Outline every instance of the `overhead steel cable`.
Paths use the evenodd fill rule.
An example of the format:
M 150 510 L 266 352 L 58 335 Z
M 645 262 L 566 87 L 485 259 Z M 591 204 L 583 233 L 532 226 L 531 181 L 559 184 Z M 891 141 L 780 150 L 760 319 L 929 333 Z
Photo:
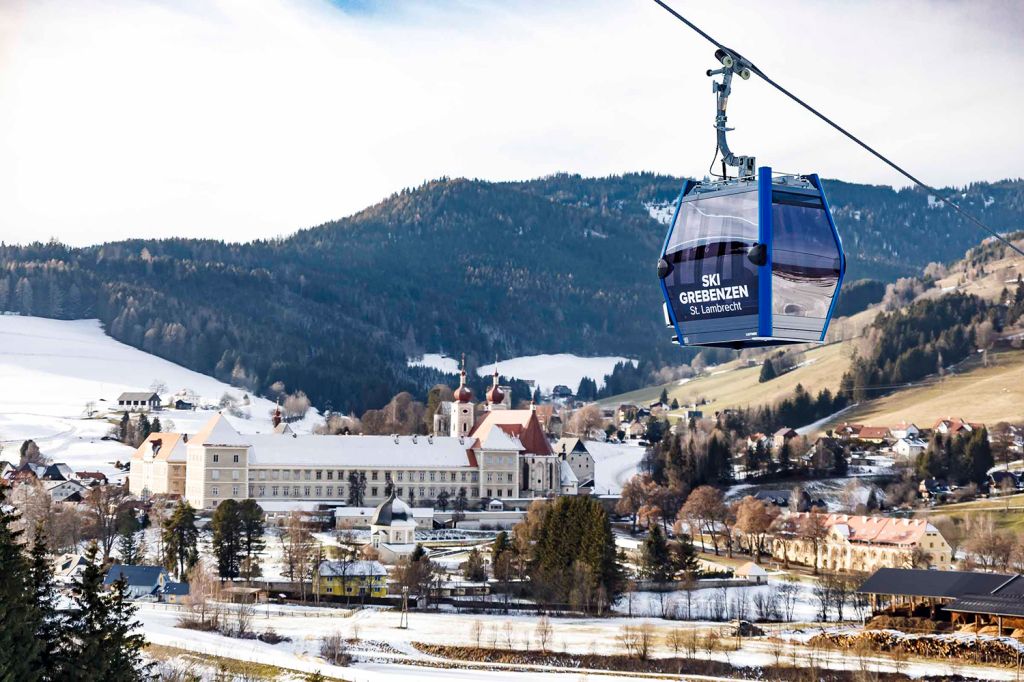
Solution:
M 767 83 L 816 116 L 852 141 L 918 186 L 932 193 L 938 200 L 952 208 L 964 218 L 1003 243 L 1018 254 L 1024 257 L 1024 251 L 962 207 L 950 197 L 944 196 L 935 188 L 919 179 L 804 101 L 772 79 L 748 59 L 738 52 L 722 44 L 662 0 L 652 0 L 658 5 L 716 47 L 725 51 L 743 61 L 749 69 Z

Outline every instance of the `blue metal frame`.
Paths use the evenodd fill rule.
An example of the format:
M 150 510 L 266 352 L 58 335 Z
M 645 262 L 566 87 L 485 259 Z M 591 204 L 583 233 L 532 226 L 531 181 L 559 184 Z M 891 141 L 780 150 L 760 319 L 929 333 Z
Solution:
M 667 252 L 670 237 L 673 232 L 683 198 L 698 184 L 694 180 L 686 179 L 676 202 L 675 212 L 666 235 L 663 245 L 661 257 L 664 258 Z M 675 315 L 671 301 L 664 278 L 660 282 L 669 317 L 675 329 L 677 336 L 680 345 L 684 345 L 683 336 L 680 325 Z
M 759 242 L 764 245 L 766 252 L 766 260 L 764 265 L 759 267 L 758 280 L 758 336 L 763 337 L 771 337 L 773 333 L 772 304 L 772 252 L 773 246 L 772 213 L 772 173 L 770 167 L 763 166 L 758 169 L 758 216 Z
M 836 306 L 838 301 L 846 269 L 846 259 L 845 252 L 842 246 L 841 238 L 835 225 L 831 210 L 826 197 L 818 174 L 808 174 L 807 178 L 818 191 L 824 206 L 827 218 L 840 254 L 840 271 L 832 301 L 828 311 L 819 341 L 824 342 Z

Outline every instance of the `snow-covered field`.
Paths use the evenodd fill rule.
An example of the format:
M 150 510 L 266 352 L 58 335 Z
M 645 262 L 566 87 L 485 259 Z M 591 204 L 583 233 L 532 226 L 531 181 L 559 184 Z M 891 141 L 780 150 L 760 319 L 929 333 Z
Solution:
M 118 395 L 125 391 L 147 391 L 154 382 L 162 382 L 168 389 L 166 396 L 185 389 L 195 392 L 204 404 L 215 405 L 226 392 L 241 400 L 245 391 L 121 343 L 106 335 L 97 319 L 68 321 L 0 314 L 0 447 L 0 459 L 17 459 L 17 449 L 26 438 L 35 440 L 45 456 L 67 463 L 77 470 L 98 470 L 112 476 L 116 471 L 112 463 L 130 456 L 131 449 L 114 441 L 101 440 L 112 425 L 102 416 L 108 412 L 116 418 Z M 270 414 L 275 406 L 270 400 L 249 395 L 250 404 L 243 408 L 249 419 L 229 418 L 240 432 L 251 433 L 271 430 Z M 172 423 L 175 430 L 194 434 L 215 412 L 211 409 L 191 411 L 165 410 L 157 413 L 166 428 Z M 315 417 L 312 413 L 292 428 L 301 431 L 309 430 Z M 84 417 L 86 403 L 92 403 L 100 415 L 91 419 Z
M 611 373 L 616 363 L 628 361 L 636 362 L 627 358 L 614 356 L 598 357 L 582 357 L 570 354 L 545 354 L 498 361 L 498 369 L 501 375 L 526 380 L 533 380 L 543 393 L 548 393 L 557 385 L 564 385 L 575 391 L 583 377 L 588 377 L 594 380 L 600 388 L 604 383 L 604 376 Z M 450 373 L 458 372 L 458 359 L 438 354 L 425 354 L 421 358 L 409 360 L 409 366 L 424 366 Z M 478 367 L 477 373 L 481 376 L 490 376 L 494 370 L 494 363 Z
M 586 446 L 595 458 L 595 494 L 618 494 L 625 482 L 637 473 L 646 448 L 638 445 L 634 442 L 619 443 L 619 444 L 588 441 Z

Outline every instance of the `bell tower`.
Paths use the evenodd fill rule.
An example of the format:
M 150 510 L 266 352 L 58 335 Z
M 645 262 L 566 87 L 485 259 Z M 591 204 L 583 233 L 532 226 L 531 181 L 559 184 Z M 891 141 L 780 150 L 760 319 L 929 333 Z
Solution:
M 453 395 L 452 411 L 450 421 L 450 435 L 454 437 L 467 436 L 472 431 L 475 421 L 473 398 L 472 390 L 466 384 L 465 356 L 463 353 L 460 374 L 460 384 Z

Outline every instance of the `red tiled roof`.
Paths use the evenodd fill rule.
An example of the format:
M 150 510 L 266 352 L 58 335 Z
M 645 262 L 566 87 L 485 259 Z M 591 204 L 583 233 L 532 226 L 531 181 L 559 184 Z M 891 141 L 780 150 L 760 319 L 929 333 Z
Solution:
M 890 431 L 888 427 L 883 427 L 865 426 L 860 429 L 858 435 L 859 438 L 864 439 L 885 438 L 890 436 Z
M 552 454 L 552 449 L 544 433 L 536 414 L 533 410 L 499 410 L 490 410 L 485 414 L 482 420 L 475 425 L 470 435 L 476 438 L 482 443 L 486 440 L 491 428 L 498 427 L 507 434 L 517 437 L 524 448 L 526 454 L 548 455 Z
M 824 525 L 831 529 L 844 524 L 849 530 L 850 542 L 892 545 L 909 545 L 920 541 L 931 526 L 927 520 L 915 519 L 901 519 L 878 516 L 858 516 L 839 514 L 829 514 L 823 518 Z M 807 512 L 793 515 L 798 519 L 808 515 Z

